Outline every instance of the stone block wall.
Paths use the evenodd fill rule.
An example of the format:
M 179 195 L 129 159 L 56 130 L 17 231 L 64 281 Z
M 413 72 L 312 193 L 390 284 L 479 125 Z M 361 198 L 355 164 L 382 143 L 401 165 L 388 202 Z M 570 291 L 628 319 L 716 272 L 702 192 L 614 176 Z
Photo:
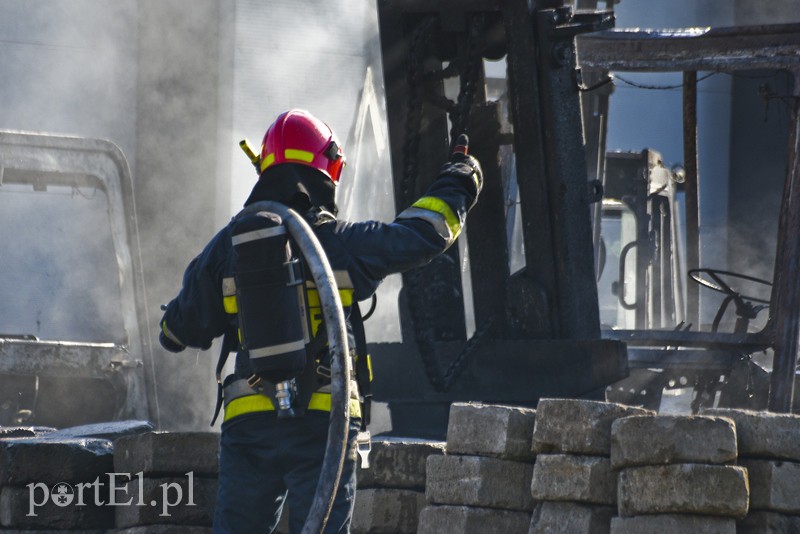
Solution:
M 613 519 L 611 532 L 619 534 L 651 530 L 667 534 L 696 531 L 736 534 L 735 520 L 746 515 L 748 508 L 748 486 L 746 470 L 733 464 L 737 456 L 736 430 L 732 420 L 722 417 L 651 415 L 624 418 L 616 421 L 612 427 L 611 464 L 618 472 L 618 517 Z
M 729 418 L 734 422 L 737 432 L 738 454 L 738 464 L 747 471 L 749 482 L 749 514 L 737 522 L 737 534 L 800 532 L 800 416 L 792 414 L 781 414 L 730 409 L 703 410 L 705 415 Z
M 428 457 L 427 466 L 426 505 L 419 517 L 418 534 L 471 534 L 519 532 L 529 527 L 533 501 L 529 490 L 533 469 L 534 454 L 531 445 L 536 413 L 533 409 L 505 406 L 456 403 L 451 406 L 445 455 Z
M 537 417 L 532 439 L 533 450 L 537 453 L 531 489 L 536 505 L 528 534 L 589 532 L 594 533 L 609 533 L 611 520 L 617 513 L 617 475 L 611 465 L 611 426 L 620 418 L 651 413 L 646 410 L 613 403 L 568 399 L 542 399 L 537 406 Z
M 378 439 L 372 442 L 368 468 L 360 464 L 357 473 L 357 492 L 351 531 L 355 534 L 412 534 L 416 532 L 420 513 L 425 504 L 426 462 L 429 457 L 442 456 L 445 443 L 417 440 L 389 439 Z
M 214 433 L 177 433 L 153 432 L 151 423 L 127 421 L 98 425 L 89 425 L 56 431 L 49 429 L 5 429 L 0 439 L 0 532 L 50 532 L 69 531 L 116 534 L 161 533 L 178 534 L 210 534 L 216 490 L 219 435 Z
M 647 410 L 612 403 L 569 399 L 542 399 L 536 409 L 472 403 L 454 403 L 451 409 L 446 443 L 398 438 L 374 440 L 368 469 L 360 468 L 352 530 L 354 534 L 406 533 L 437 534 L 638 533 L 642 532 L 734 534 L 800 532 L 800 416 L 726 409 L 706 410 L 698 415 L 659 415 Z M 87 534 L 210 534 L 218 474 L 219 434 L 191 432 L 154 432 L 150 423 L 133 421 L 58 430 L 38 427 L 0 428 L 0 532 L 46 532 L 75 531 Z M 289 532 L 285 517 L 277 532 Z
M 659 415 L 651 411 L 613 403 L 570 399 L 542 399 L 535 410 L 505 406 L 453 403 L 444 456 L 428 459 L 426 496 L 428 504 L 420 516 L 418 533 L 438 532 L 569 533 L 604 533 L 622 534 L 648 532 L 671 533 L 697 532 L 726 534 L 800 532 L 800 416 L 738 410 L 707 410 L 699 415 Z M 520 480 L 530 476 L 530 500 L 518 491 Z M 519 514 L 531 513 L 527 525 Z

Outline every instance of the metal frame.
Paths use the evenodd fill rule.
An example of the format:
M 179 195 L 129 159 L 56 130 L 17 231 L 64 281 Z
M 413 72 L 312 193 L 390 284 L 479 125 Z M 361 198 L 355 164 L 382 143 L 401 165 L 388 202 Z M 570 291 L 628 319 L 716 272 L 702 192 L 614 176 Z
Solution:
M 627 331 L 605 332 L 607 337 L 638 345 L 706 346 L 712 348 L 775 349 L 768 408 L 776 412 L 789 412 L 792 407 L 797 357 L 800 346 L 800 279 L 796 276 L 800 262 L 800 174 L 800 24 L 776 25 L 661 32 L 655 31 L 608 31 L 582 36 L 579 46 L 581 67 L 604 71 L 684 71 L 684 136 L 687 177 L 687 234 L 697 234 L 696 109 L 696 71 L 701 70 L 726 72 L 747 69 L 785 69 L 794 76 L 793 120 L 790 135 L 785 187 L 779 220 L 778 241 L 769 319 L 763 331 L 756 334 L 711 334 L 688 332 L 651 332 Z M 699 243 L 687 241 L 687 261 L 689 268 L 696 267 Z M 687 320 L 698 314 L 696 296 L 689 295 Z
M 140 325 L 146 325 L 145 297 L 131 174 L 126 160 L 118 146 L 105 140 L 5 131 L 0 131 L 0 183 L 29 183 L 38 188 L 54 185 L 92 186 L 101 188 L 108 198 L 109 220 L 120 276 L 121 305 L 123 324 L 127 338 L 126 343 L 90 343 L 12 338 L 0 338 L 0 373 L 9 375 L 96 378 L 108 380 L 119 396 L 115 411 L 117 418 L 148 418 L 148 391 L 144 376 L 144 364 L 151 356 L 150 336 L 140 330 Z
M 600 199 L 587 183 L 587 166 L 582 130 L 580 80 L 576 74 L 575 36 L 613 25 L 612 12 L 575 13 L 562 1 L 495 0 L 385 1 L 378 4 L 396 202 L 398 211 L 423 192 L 449 154 L 447 119 L 464 120 L 452 111 L 466 111 L 445 101 L 442 81 L 456 66 L 462 89 L 474 83 L 466 130 L 473 141 L 471 148 L 483 165 L 485 182 L 480 201 L 470 214 L 467 234 L 477 335 L 466 341 L 462 288 L 458 269 L 462 261 L 456 246 L 430 266 L 405 276 L 400 306 L 404 343 L 372 345 L 375 370 L 374 399 L 390 403 L 394 431 L 403 432 L 395 422 L 405 406 L 414 412 L 412 432 L 420 432 L 425 415 L 457 399 L 535 404 L 541 396 L 597 396 L 604 386 L 628 374 L 624 343 L 600 339 L 590 206 Z M 499 154 L 501 145 L 514 147 L 526 262 L 523 272 L 510 274 L 504 197 Z M 514 134 L 501 133 L 500 104 L 485 100 L 483 61 L 473 72 L 474 54 L 495 59 L 507 55 L 509 86 L 508 105 Z M 437 388 L 425 378 L 448 367 Z

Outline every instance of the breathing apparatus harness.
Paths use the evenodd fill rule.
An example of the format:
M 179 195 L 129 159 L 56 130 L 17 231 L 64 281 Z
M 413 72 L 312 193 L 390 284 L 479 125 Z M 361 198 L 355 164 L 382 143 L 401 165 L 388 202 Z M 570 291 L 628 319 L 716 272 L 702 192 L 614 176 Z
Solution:
M 233 311 L 231 305 L 235 299 L 237 315 L 247 321 L 251 320 L 248 301 L 242 291 L 252 283 L 255 291 L 277 291 L 299 305 L 305 301 L 299 297 L 302 285 L 294 284 L 294 266 L 275 267 L 275 263 L 292 264 L 294 259 L 302 257 L 318 292 L 330 357 L 330 420 L 325 454 L 313 502 L 302 532 L 321 532 L 325 525 L 334 500 L 346 455 L 350 416 L 351 381 L 352 367 L 349 355 L 346 324 L 342 305 L 333 273 L 323 249 L 310 226 L 297 212 L 278 202 L 260 201 L 247 206 L 234 219 L 234 253 L 246 258 L 245 267 L 256 267 L 259 276 L 268 276 L 268 283 L 259 285 L 257 276 L 248 270 L 236 280 L 237 288 L 225 287 L 237 298 L 226 301 L 226 311 Z M 255 358 L 250 358 L 256 375 L 261 376 L 261 380 L 252 379 L 246 383 L 280 380 L 276 386 L 276 397 L 280 391 L 288 394 L 283 397 L 286 408 L 297 408 L 297 402 L 291 403 L 291 382 L 297 378 L 297 363 L 303 358 L 303 369 L 307 368 L 305 318 L 296 309 L 287 320 L 291 331 L 282 342 L 271 334 L 251 338 L 244 337 L 254 330 L 240 326 L 238 333 L 227 332 L 223 338 L 220 360 L 217 365 L 218 399 L 215 420 L 223 400 L 223 386 L 221 373 L 228 355 L 240 343 L 246 348 L 254 348 Z M 248 257 L 253 251 L 235 249 L 237 245 L 253 244 L 264 239 L 274 239 L 265 248 L 284 251 L 277 259 L 255 253 L 255 257 Z M 273 361 L 290 365 L 292 371 L 280 371 Z M 294 244 L 300 253 L 296 258 L 292 252 Z M 282 399 L 278 398 L 277 405 L 280 409 Z M 297 326 L 303 337 L 298 337 Z M 276 228 L 285 228 L 283 234 Z M 298 295 L 295 301 L 290 294 Z
M 307 277 L 304 257 L 295 254 L 297 247 L 288 236 L 280 218 L 274 212 L 248 210 L 236 215 L 231 224 L 235 271 L 234 276 L 222 280 L 225 311 L 237 315 L 239 329 L 230 328 L 223 338 L 216 371 L 218 386 L 217 402 L 212 423 L 212 427 L 224 404 L 228 416 L 227 406 L 233 399 L 257 393 L 269 398 L 279 418 L 302 417 L 306 408 L 319 409 L 321 404 L 313 402 L 316 393 L 331 380 L 331 366 L 326 327 L 315 284 Z M 355 344 L 352 355 L 355 368 L 353 390 L 359 392 L 359 406 L 351 410 L 351 416 L 361 415 L 362 431 L 366 431 L 370 416 L 371 373 L 361 310 L 356 302 L 351 302 L 345 294 L 344 299 L 349 306 Z M 250 376 L 232 375 L 222 381 L 222 373 L 230 353 L 240 347 L 248 353 Z M 371 315 L 375 303 L 374 296 L 372 306 L 367 316 Z M 313 299 L 308 298 L 309 288 L 313 294 Z
M 327 335 L 324 308 L 317 280 L 308 280 L 305 263 L 318 261 L 328 264 L 324 251 L 319 259 L 311 257 L 301 248 L 299 255 L 294 253 L 299 245 L 297 231 L 286 233 L 297 220 L 304 225 L 293 225 L 317 242 L 308 224 L 317 225 L 333 217 L 323 209 L 315 219 L 304 220 L 290 209 L 284 214 L 269 207 L 279 206 L 284 210 L 289 209 L 282 204 L 261 200 L 248 205 L 230 222 L 236 274 L 223 282 L 223 298 L 227 312 L 237 315 L 239 329 L 232 328 L 224 336 L 216 371 L 218 386 L 217 404 L 212 422 L 212 427 L 224 403 L 228 417 L 228 403 L 236 397 L 258 393 L 270 398 L 279 418 L 303 416 L 307 407 L 313 409 L 315 392 L 331 378 L 332 353 Z M 256 155 L 245 138 L 239 144 L 258 174 L 290 153 L 280 150 L 293 135 L 303 139 L 300 146 L 308 146 L 312 154 L 325 144 L 324 156 L 306 163 L 335 183 L 344 164 L 344 157 L 331 129 L 303 110 L 293 110 L 281 115 L 266 133 L 260 155 Z M 361 395 L 355 411 L 361 415 L 362 431 L 366 431 L 369 420 L 371 370 L 361 314 L 357 303 L 347 298 L 356 348 L 354 359 L 358 372 L 351 377 L 357 381 L 353 386 Z M 235 375 L 222 380 L 222 372 L 230 352 L 240 346 L 247 351 L 251 372 L 245 389 Z M 301 175 L 292 176 L 308 188 L 316 182 L 304 182 Z M 314 302 L 310 303 L 308 289 L 314 288 Z M 335 282 L 331 291 L 338 292 Z M 304 137 L 310 132 L 315 133 L 309 138 Z

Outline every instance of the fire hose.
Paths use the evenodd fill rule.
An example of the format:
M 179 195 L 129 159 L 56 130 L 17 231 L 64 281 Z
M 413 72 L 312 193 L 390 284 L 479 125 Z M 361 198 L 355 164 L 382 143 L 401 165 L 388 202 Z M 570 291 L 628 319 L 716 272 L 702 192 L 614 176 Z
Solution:
M 331 360 L 331 409 L 326 450 L 312 505 L 303 527 L 302 534 L 314 534 L 322 532 L 330 514 L 343 468 L 347 447 L 350 414 L 349 407 L 351 392 L 351 366 L 344 313 L 331 266 L 322 247 L 308 223 L 295 211 L 280 203 L 271 201 L 260 201 L 249 205 L 241 214 L 267 211 L 279 215 L 305 260 L 319 295 L 325 324 Z

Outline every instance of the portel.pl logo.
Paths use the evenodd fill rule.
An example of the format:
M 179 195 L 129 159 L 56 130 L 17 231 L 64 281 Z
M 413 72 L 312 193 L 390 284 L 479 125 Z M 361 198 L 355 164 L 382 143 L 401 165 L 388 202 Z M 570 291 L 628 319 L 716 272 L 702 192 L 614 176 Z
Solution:
M 60 482 L 48 487 L 46 483 L 37 482 L 28 484 L 29 496 L 29 506 L 28 517 L 37 517 L 37 509 L 51 502 L 58 507 L 76 506 L 80 507 L 89 505 L 100 506 L 148 506 L 161 508 L 160 517 L 169 517 L 171 508 L 179 505 L 188 506 L 195 506 L 194 497 L 194 472 L 186 472 L 188 491 L 184 502 L 184 488 L 179 482 L 165 482 L 159 485 L 160 491 L 149 495 L 153 498 L 146 502 L 143 472 L 135 473 L 136 485 L 127 484 L 135 478 L 129 473 L 105 473 L 108 480 L 107 486 L 98 476 L 93 482 L 72 484 Z

